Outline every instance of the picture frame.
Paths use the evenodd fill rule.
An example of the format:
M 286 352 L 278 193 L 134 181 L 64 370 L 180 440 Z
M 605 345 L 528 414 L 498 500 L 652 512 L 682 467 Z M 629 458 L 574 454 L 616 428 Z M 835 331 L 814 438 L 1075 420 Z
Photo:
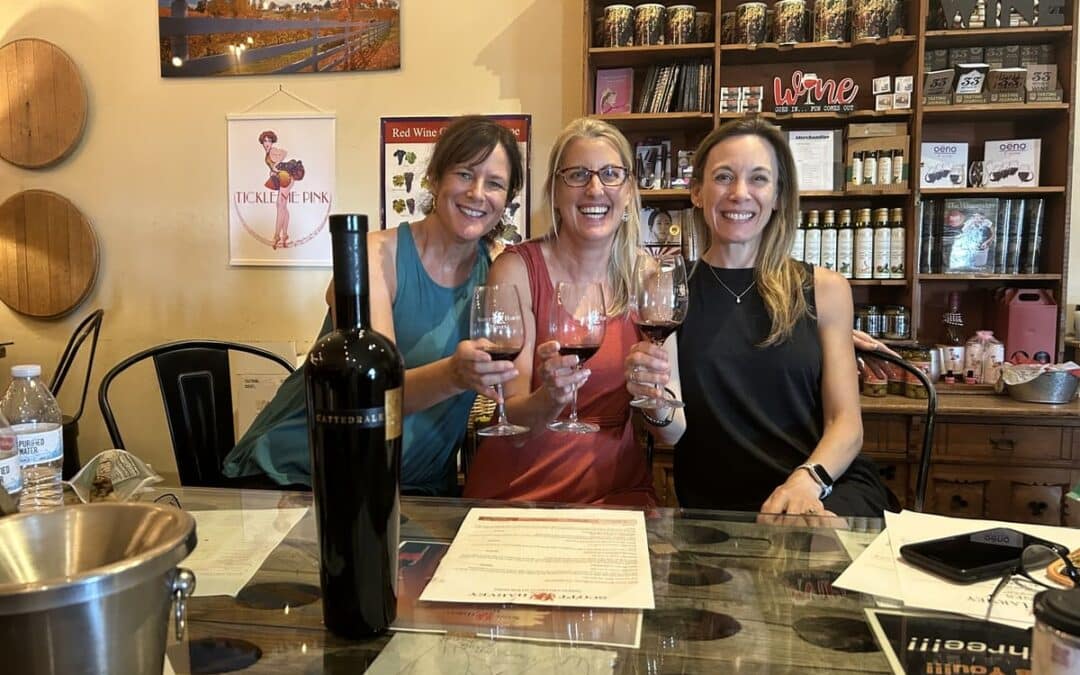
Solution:
M 458 117 L 455 116 L 381 117 L 380 127 L 380 227 L 386 229 L 421 220 L 432 197 L 426 174 L 435 144 L 444 129 Z M 530 197 L 531 168 L 531 114 L 501 114 L 486 116 L 512 131 L 517 140 L 524 163 L 524 181 L 520 192 L 508 207 L 510 222 L 503 235 L 503 243 L 517 243 L 531 237 Z
M 362 3 L 278 2 L 209 3 L 203 0 L 157 0 L 159 28 L 159 57 L 161 78 L 173 78 L 303 74 L 307 73 L 393 70 L 401 68 L 401 41 L 400 0 L 373 8 Z
M 229 264 L 235 266 L 329 267 L 332 263 L 330 240 L 327 224 L 336 197 L 336 116 L 328 113 L 299 113 L 295 114 L 235 114 L 227 116 L 228 218 Z

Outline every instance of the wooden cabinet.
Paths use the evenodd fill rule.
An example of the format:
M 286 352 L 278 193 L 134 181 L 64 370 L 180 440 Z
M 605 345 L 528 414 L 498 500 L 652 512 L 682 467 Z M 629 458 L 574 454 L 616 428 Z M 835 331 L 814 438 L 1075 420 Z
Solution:
M 968 331 L 993 326 L 994 294 L 1001 287 L 1048 289 L 1057 301 L 1056 353 L 1063 355 L 1067 317 L 1072 316 L 1065 304 L 1073 149 L 1074 99 L 1078 3 L 1066 3 L 1063 26 L 929 30 L 932 0 L 908 0 L 902 4 L 904 34 L 882 39 L 784 45 L 769 42 L 753 45 L 723 43 L 723 14 L 734 12 L 742 0 L 693 0 L 691 4 L 715 17 L 713 33 L 693 44 L 615 47 L 600 46 L 595 28 L 612 0 L 584 0 L 583 114 L 593 115 L 597 69 L 627 67 L 634 72 L 634 113 L 597 115 L 619 127 L 633 143 L 659 137 L 670 139 L 673 149 L 691 149 L 710 129 L 742 114 L 721 111 L 719 87 L 764 86 L 763 115 L 785 129 L 842 129 L 852 122 L 890 121 L 907 123 L 910 144 L 905 155 L 909 173 L 905 184 L 802 193 L 801 209 L 903 208 L 906 227 L 906 271 L 904 279 L 852 281 L 855 303 L 911 307 L 911 340 L 931 344 L 943 341 L 942 318 L 950 291 L 961 292 L 961 308 Z M 919 273 L 919 206 L 929 199 L 979 196 L 1007 198 L 1040 198 L 1045 201 L 1042 249 L 1038 274 L 959 274 Z M 967 47 L 1005 47 L 1048 45 L 1063 90 L 1064 102 L 927 105 L 923 102 L 924 73 L 928 70 L 927 51 Z M 1037 138 L 1042 140 L 1039 187 L 920 189 L 921 143 L 948 141 L 969 143 L 969 162 L 981 159 L 986 140 Z M 640 113 L 638 103 L 650 66 L 694 59 L 712 63 L 712 113 L 686 112 Z M 859 87 L 853 112 L 774 113 L 773 79 L 789 88 L 794 73 L 816 73 L 820 78 L 852 78 Z M 912 74 L 914 81 L 910 110 L 875 111 L 872 78 Z M 642 190 L 643 203 L 660 208 L 680 209 L 690 206 L 686 189 Z M 814 9 L 814 0 L 807 0 L 807 9 Z M 771 10 L 776 0 L 765 0 Z
M 1060 406 L 1022 403 L 1000 396 L 963 396 L 939 395 L 932 458 L 924 508 L 928 512 L 961 517 L 987 518 L 1055 525 L 1080 525 L 1080 505 L 1066 498 L 1071 486 L 1080 481 L 1080 401 Z M 884 399 L 863 398 L 864 452 L 875 459 L 883 471 L 899 464 L 907 468 L 907 484 L 901 491 L 892 480 L 889 485 L 907 507 L 912 505 L 925 427 L 925 401 L 890 396 Z M 896 458 L 897 439 L 904 437 L 907 445 L 902 461 Z

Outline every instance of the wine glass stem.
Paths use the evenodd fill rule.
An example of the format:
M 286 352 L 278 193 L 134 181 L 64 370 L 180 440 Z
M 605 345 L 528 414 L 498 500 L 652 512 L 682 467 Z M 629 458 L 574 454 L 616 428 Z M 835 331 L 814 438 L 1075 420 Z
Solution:
M 572 397 L 571 406 L 571 411 L 569 419 L 571 423 L 575 423 L 578 421 L 577 406 L 577 388 L 576 383 L 573 383 L 571 393 Z M 576 370 L 576 371 L 580 371 L 580 364 Z
M 662 386 L 660 383 L 655 383 L 654 386 L 656 393 L 654 397 L 655 399 L 660 400 L 664 399 L 664 394 Z M 650 339 L 651 343 L 662 348 L 664 343 L 663 340 L 658 341 L 654 339 Z
M 497 407 L 497 415 L 496 426 L 501 426 L 506 424 L 505 401 L 503 390 L 502 383 L 497 383 L 495 386 L 496 392 L 498 393 L 499 399 Z

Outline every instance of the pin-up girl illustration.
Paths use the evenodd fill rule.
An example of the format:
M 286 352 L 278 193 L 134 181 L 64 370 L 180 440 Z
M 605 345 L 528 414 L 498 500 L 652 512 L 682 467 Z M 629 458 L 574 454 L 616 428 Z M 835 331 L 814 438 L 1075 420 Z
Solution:
M 288 229 L 290 217 L 288 207 L 293 182 L 303 179 L 305 171 L 300 159 L 285 161 L 287 154 L 286 150 L 273 146 L 279 139 L 274 131 L 268 130 L 259 134 L 259 142 L 265 150 L 265 162 L 270 170 L 270 175 L 264 186 L 278 192 L 276 203 L 277 211 L 274 236 L 272 247 L 276 249 L 289 246 L 289 238 Z

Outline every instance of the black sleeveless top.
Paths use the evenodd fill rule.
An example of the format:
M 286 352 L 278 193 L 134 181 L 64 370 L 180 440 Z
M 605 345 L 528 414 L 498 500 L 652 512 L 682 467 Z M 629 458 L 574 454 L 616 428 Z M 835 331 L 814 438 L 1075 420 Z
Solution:
M 797 321 L 790 340 L 763 349 L 757 346 L 768 334 L 772 324 L 756 285 L 735 301 L 754 282 L 754 269 L 716 269 L 701 260 L 690 278 L 690 307 L 678 334 L 679 367 L 688 428 L 676 446 L 674 458 L 675 489 L 682 506 L 757 511 L 765 499 L 814 450 L 824 431 L 821 389 L 822 353 L 814 311 L 813 269 L 807 265 L 811 283 L 803 289 L 812 314 Z

